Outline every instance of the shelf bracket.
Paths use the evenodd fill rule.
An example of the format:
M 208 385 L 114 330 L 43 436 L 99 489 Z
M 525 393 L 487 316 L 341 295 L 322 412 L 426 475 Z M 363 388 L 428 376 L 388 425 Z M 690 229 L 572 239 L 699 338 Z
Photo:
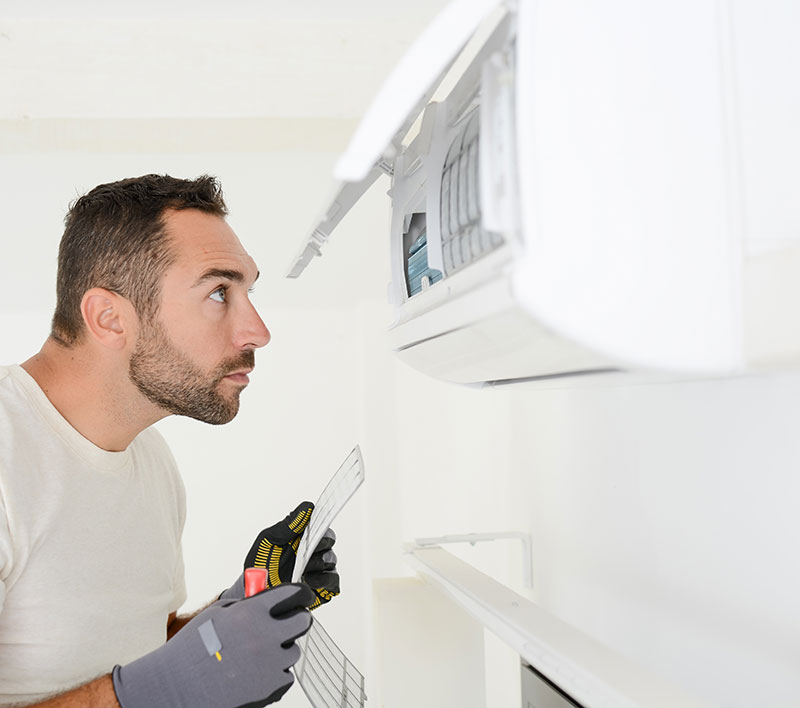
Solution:
M 415 539 L 414 544 L 421 548 L 456 543 L 468 543 L 474 546 L 476 543 L 510 539 L 520 540 L 522 545 L 522 561 L 523 583 L 526 588 L 533 589 L 533 575 L 531 555 L 531 543 L 530 534 L 521 532 L 492 532 L 488 533 L 476 533 L 447 535 L 436 537 L 425 537 Z

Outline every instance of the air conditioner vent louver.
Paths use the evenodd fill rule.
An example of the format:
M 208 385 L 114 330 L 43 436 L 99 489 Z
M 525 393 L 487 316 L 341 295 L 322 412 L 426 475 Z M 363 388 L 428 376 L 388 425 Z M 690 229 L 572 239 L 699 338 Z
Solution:
M 440 225 L 442 240 L 442 252 L 445 272 L 448 276 L 503 244 L 504 240 L 501 234 L 488 231 L 482 225 L 479 182 L 480 159 L 479 154 L 480 127 L 478 110 L 474 110 L 465 124 L 465 128 L 452 143 L 445 162 L 441 179 L 440 204 Z

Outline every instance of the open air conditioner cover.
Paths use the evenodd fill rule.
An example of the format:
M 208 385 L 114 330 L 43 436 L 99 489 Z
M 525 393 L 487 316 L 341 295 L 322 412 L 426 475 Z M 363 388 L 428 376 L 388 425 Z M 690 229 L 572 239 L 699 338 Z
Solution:
M 729 73 L 731 33 L 719 32 L 720 12 L 712 0 L 693 4 L 690 23 L 684 5 L 652 6 L 634 16 L 622 0 L 595 5 L 554 0 L 503 2 L 453 0 L 421 36 L 384 84 L 335 170 L 339 185 L 292 267 L 291 276 L 299 275 L 360 196 L 383 172 L 392 176 L 391 291 L 396 317 L 391 332 L 392 345 L 402 359 L 431 375 L 462 383 L 515 382 L 622 369 L 725 374 L 741 370 L 741 229 L 736 198 L 738 139 L 735 127 L 737 106 Z M 470 60 L 446 98 L 430 104 L 434 91 L 469 41 Z M 422 128 L 413 140 L 402 141 L 423 110 Z M 677 40 L 682 48 L 677 62 L 674 49 Z

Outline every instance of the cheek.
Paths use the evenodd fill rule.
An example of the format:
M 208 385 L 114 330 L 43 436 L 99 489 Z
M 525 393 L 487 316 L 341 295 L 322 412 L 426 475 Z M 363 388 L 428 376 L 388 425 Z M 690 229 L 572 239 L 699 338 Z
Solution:
M 218 365 L 229 353 L 230 334 L 223 319 L 213 320 L 207 318 L 188 326 L 183 326 L 182 331 L 187 350 L 195 361 L 202 364 L 204 368 L 211 369 Z
M 170 340 L 177 349 L 186 355 L 198 366 L 205 370 L 211 370 L 230 354 L 231 333 L 226 309 L 210 300 L 201 303 L 191 302 L 181 302 L 176 300 L 172 302 L 172 307 L 163 309 L 160 319 L 169 336 Z
M 168 323 L 164 323 L 166 330 L 173 345 L 179 350 L 198 362 L 212 359 L 219 348 L 221 340 L 221 326 L 207 318 L 193 317 L 186 313 L 182 316 L 178 315 Z

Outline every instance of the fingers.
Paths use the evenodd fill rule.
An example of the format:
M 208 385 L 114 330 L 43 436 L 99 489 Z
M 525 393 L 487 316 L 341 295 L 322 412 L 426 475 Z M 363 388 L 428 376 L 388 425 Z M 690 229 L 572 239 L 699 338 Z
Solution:
M 311 556 L 306 566 L 304 574 L 335 570 L 338 559 L 336 553 L 331 550 L 322 552 L 318 552 Z
M 281 560 L 284 548 L 291 545 L 295 548 L 309 521 L 315 505 L 308 501 L 303 501 L 281 521 L 261 531 L 254 542 L 245 558 L 244 567 L 259 567 L 263 568 L 280 567 L 279 575 L 283 580 L 291 576 L 291 567 L 287 570 L 288 576 L 284 571 L 285 561 L 293 562 L 291 553 Z
M 294 641 L 305 634 L 309 629 L 313 620 L 307 608 L 316 600 L 315 593 L 306 585 L 301 583 L 293 584 L 280 584 L 274 589 L 268 590 L 241 601 L 242 603 L 256 601 L 262 603 L 266 606 L 272 621 L 278 623 L 271 632 L 280 642 L 281 646 L 288 651 L 287 657 L 300 649 L 293 646 Z M 299 658 L 299 654 L 288 662 L 285 666 L 291 666 Z
M 277 618 L 281 615 L 299 609 L 305 609 L 313 603 L 314 599 L 313 593 L 309 587 L 303 583 L 284 583 L 271 590 L 267 591 L 268 597 L 267 602 L 270 602 L 270 615 Z
M 310 519 L 315 505 L 309 501 L 302 502 L 281 521 L 263 530 L 259 538 L 265 538 L 275 544 L 285 545 L 293 541 L 302 534 Z
M 257 706 L 267 705 L 279 701 L 292 685 L 294 681 L 294 675 L 287 669 L 285 672 L 286 675 L 285 684 L 277 690 L 266 699 L 266 703 L 252 704 Z
M 323 552 L 332 548 L 336 541 L 336 535 L 333 529 L 329 528 L 320 540 L 315 548 L 314 553 Z
M 287 669 L 296 664 L 301 657 L 302 653 L 300 647 L 292 641 L 283 643 L 282 648 L 286 650 L 283 655 L 284 659 L 283 663 L 283 667 Z
M 339 594 L 338 586 L 334 591 L 329 591 L 323 588 L 316 589 L 315 591 L 316 599 L 314 604 L 309 608 L 312 612 L 319 607 L 331 601 L 335 596 Z
M 280 629 L 281 646 L 285 649 L 291 649 L 294 645 L 294 641 L 307 633 L 310 628 L 313 621 L 310 612 L 304 608 L 301 610 L 296 610 L 292 613 L 281 615 L 279 619 Z
M 335 594 L 340 593 L 340 580 L 339 575 L 336 571 L 336 566 L 338 559 L 334 550 L 317 551 L 312 556 L 307 564 L 302 580 L 315 590 L 324 589 Z
M 307 523 L 310 516 L 315 507 L 314 503 L 309 501 L 303 501 L 284 519 L 292 528 L 295 532 L 300 531 L 300 533 Z M 302 523 L 302 527 L 297 530 L 296 526 Z
M 333 594 L 340 594 L 340 577 L 338 573 L 329 571 L 328 572 L 312 573 L 306 573 L 303 577 L 303 581 L 316 590 L 326 590 Z
M 335 552 L 331 548 L 336 540 L 336 535 L 333 529 L 328 529 L 320 541 L 308 562 L 303 577 L 303 581 L 316 590 L 324 590 L 337 595 L 340 591 L 340 578 L 336 570 L 336 566 L 338 559 Z

